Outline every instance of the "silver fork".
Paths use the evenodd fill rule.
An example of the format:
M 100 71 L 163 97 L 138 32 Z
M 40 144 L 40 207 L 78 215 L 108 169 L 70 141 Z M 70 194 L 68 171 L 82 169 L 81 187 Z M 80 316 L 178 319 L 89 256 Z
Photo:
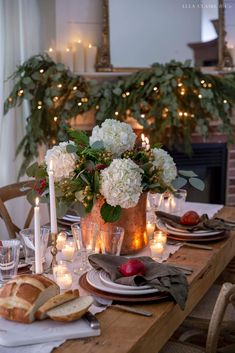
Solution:
M 205 245 L 200 244 L 196 244 L 184 242 L 171 240 L 169 240 L 166 242 L 170 245 L 180 245 L 189 247 L 199 249 L 209 250 L 213 250 L 213 247 Z
M 94 305 L 98 307 L 106 307 L 117 308 L 121 310 L 136 314 L 148 317 L 150 317 L 154 314 L 153 313 L 145 310 L 139 309 L 138 309 L 131 307 L 126 306 L 117 304 L 105 304 L 99 301 L 100 300 L 96 297 L 93 297 L 94 301 L 93 302 Z

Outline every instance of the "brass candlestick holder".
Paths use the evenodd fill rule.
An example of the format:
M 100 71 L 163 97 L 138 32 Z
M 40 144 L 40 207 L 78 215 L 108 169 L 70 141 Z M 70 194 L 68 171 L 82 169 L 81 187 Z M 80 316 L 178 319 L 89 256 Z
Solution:
M 53 267 L 58 264 L 57 263 L 56 256 L 58 251 L 57 250 L 57 246 L 56 248 L 57 242 L 57 238 L 58 234 L 54 233 L 51 233 L 51 253 L 52 257 L 50 273 L 53 273 Z

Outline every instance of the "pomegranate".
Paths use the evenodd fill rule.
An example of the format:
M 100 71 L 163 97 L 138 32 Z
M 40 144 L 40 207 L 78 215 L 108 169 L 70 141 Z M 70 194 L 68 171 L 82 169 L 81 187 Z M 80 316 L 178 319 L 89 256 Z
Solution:
M 200 219 L 200 217 L 197 212 L 193 211 L 189 211 L 187 212 L 181 216 L 180 221 L 181 224 L 183 225 L 187 225 L 191 226 L 196 225 L 199 223 Z
M 126 262 L 120 265 L 118 269 L 121 274 L 126 277 L 132 276 L 137 274 L 144 275 L 145 271 L 145 267 L 143 262 L 137 259 L 131 259 Z

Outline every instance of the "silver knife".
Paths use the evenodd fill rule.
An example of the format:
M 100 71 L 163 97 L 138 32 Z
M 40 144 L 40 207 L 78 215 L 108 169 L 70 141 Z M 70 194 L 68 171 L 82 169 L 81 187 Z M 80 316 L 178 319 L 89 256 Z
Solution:
M 83 317 L 87 322 L 89 325 L 91 329 L 100 329 L 100 324 L 98 320 L 95 316 L 96 315 L 94 315 L 88 311 L 89 312 L 86 312 L 83 316 Z

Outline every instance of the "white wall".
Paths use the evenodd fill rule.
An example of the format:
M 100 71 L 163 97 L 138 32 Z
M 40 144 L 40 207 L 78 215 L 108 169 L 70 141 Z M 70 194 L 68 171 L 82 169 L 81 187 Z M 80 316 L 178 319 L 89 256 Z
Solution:
M 56 45 L 58 50 L 64 50 L 70 45 L 80 39 L 86 46 L 90 43 L 93 45 L 101 45 L 102 22 L 102 18 L 103 14 L 102 9 L 102 0 L 55 0 L 56 12 Z

